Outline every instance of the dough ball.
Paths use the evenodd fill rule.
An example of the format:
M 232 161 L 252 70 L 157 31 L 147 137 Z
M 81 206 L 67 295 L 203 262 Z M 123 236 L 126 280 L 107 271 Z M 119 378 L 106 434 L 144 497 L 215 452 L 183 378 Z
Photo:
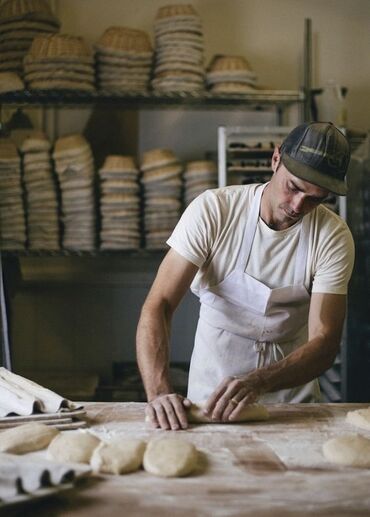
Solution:
M 61 433 L 53 439 L 48 448 L 48 455 L 50 459 L 62 462 L 89 463 L 94 449 L 100 444 L 100 440 L 96 437 L 89 433 L 78 431 L 67 431 L 66 433 Z
M 198 459 L 198 452 L 194 445 L 184 440 L 173 438 L 166 438 L 150 441 L 147 447 L 144 455 L 143 464 L 145 470 L 155 475 L 165 477 L 179 477 L 188 475 L 196 468 Z
M 143 461 L 143 457 L 146 446 L 144 441 L 136 439 L 119 439 L 106 443 L 101 442 L 97 448 L 94 451 L 91 458 L 90 463 L 94 471 L 99 472 L 110 473 L 118 475 L 136 471 L 141 467 Z
M 0 452 L 6 452 L 16 454 L 22 454 L 43 449 L 47 447 L 52 440 L 60 433 L 56 428 L 40 423 L 32 422 L 24 424 L 18 426 L 1 432 L 0 437 Z
M 205 407 L 205 403 L 200 403 L 196 404 L 192 404 L 190 408 L 187 411 L 188 417 L 188 421 L 192 423 L 233 423 L 238 422 L 259 421 L 263 421 L 269 419 L 269 414 L 266 408 L 262 405 L 257 403 L 248 405 L 242 410 L 237 419 L 228 422 L 216 421 L 207 416 L 203 412 L 203 408 Z
M 324 457 L 329 461 L 335 463 L 355 467 L 370 467 L 370 440 L 358 434 L 353 435 L 344 435 L 331 439 L 324 443 L 323 450 Z
M 353 411 L 348 412 L 346 416 L 346 421 L 351 424 L 364 429 L 370 430 L 370 408 L 365 408 L 367 409 L 360 409 Z

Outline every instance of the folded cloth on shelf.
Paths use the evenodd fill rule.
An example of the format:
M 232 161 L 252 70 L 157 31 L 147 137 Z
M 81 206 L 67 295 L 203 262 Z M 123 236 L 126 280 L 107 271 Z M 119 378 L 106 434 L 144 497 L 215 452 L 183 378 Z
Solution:
M 0 367 L 0 418 L 11 414 L 26 415 L 30 415 L 35 411 L 47 413 L 54 413 L 58 411 L 69 410 L 74 410 L 78 408 L 74 403 L 32 381 L 11 372 L 4 367 Z

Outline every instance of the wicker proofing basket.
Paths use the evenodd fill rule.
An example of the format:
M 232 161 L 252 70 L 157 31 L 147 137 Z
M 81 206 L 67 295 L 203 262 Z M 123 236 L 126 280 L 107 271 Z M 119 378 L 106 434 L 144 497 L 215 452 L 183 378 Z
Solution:
M 6 0 L 0 7 L 0 24 L 20 20 L 29 20 L 46 21 L 58 26 L 60 26 L 60 22 L 53 14 L 49 4 L 46 0 Z
M 166 18 L 177 17 L 183 17 L 192 16 L 190 17 L 198 16 L 198 14 L 194 8 L 191 4 L 177 4 L 173 5 L 168 5 L 160 7 L 157 12 L 156 16 L 156 20 L 161 20 Z
M 93 56 L 91 50 L 82 38 L 63 34 L 53 34 L 51 35 L 45 35 L 37 36 L 33 41 L 29 51 L 25 59 L 25 63 L 48 61 L 56 61 L 60 60 L 67 61 L 71 60 L 93 62 Z
M 98 41 L 96 47 L 103 50 L 120 51 L 136 53 L 141 53 L 152 52 L 152 46 L 148 34 L 144 31 L 141 30 L 123 27 L 113 26 L 105 30 L 105 31 Z

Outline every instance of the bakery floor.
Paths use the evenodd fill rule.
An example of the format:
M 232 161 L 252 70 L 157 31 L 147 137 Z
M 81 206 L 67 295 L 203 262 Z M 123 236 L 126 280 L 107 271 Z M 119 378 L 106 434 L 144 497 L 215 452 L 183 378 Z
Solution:
M 190 477 L 171 479 L 158 478 L 144 471 L 121 476 L 105 475 L 82 480 L 73 488 L 47 498 L 28 502 L 20 507 L 7 508 L 7 516 L 34 515 L 38 517 L 63 516 L 87 517 L 98 516 L 176 516 L 210 516 L 214 517 L 233 516 L 275 517 L 298 516 L 370 516 L 370 469 L 358 469 L 338 466 L 327 463 L 321 452 L 322 444 L 329 438 L 343 434 L 358 432 L 370 438 L 370 431 L 360 431 L 345 421 L 346 411 L 368 406 L 361 404 L 312 404 L 268 406 L 270 421 L 240 424 L 211 424 L 193 425 L 187 431 L 171 432 L 150 429 L 144 421 L 144 403 L 86 403 L 88 425 L 93 433 L 104 439 L 128 436 L 147 440 L 154 437 L 174 435 L 193 442 L 201 452 L 198 470 Z

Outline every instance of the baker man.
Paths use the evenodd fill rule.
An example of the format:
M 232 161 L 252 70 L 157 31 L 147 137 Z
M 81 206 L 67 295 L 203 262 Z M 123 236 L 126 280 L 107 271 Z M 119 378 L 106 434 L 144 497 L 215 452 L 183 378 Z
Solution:
M 354 243 L 348 227 L 342 219 L 322 204 L 331 193 L 345 196 L 347 189 L 345 179 L 350 157 L 349 144 L 344 135 L 331 123 L 313 122 L 297 126 L 273 152 L 271 181 L 266 184 L 230 186 L 204 192 L 189 205 L 167 242 L 171 248 L 164 259 L 142 309 L 137 332 L 137 358 L 148 399 L 146 414 L 153 426 L 173 430 L 187 428 L 186 406 L 194 402 L 205 402 L 205 414 L 216 420 L 232 421 L 245 406 L 256 401 L 267 402 L 313 402 L 321 400 L 317 377 L 331 366 L 338 352 L 346 309 L 346 293 L 354 262 Z M 173 392 L 169 378 L 169 349 L 171 317 L 189 287 L 200 299 L 200 312 L 190 368 L 187 399 Z

